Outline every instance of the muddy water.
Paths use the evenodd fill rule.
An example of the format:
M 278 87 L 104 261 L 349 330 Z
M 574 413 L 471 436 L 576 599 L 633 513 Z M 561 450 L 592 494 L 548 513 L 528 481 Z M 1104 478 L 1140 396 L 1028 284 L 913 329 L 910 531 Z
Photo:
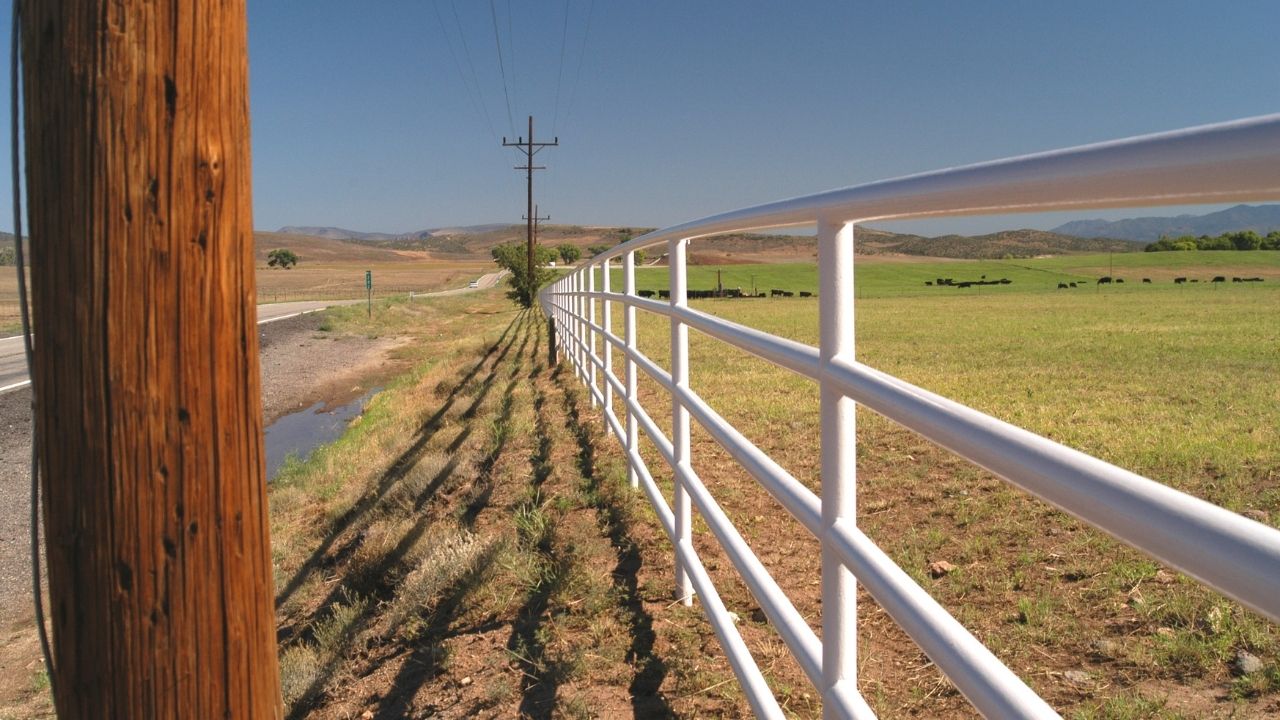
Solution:
M 281 417 L 265 429 L 266 469 L 268 481 L 273 480 L 286 459 L 293 455 L 304 461 L 317 446 L 336 440 L 343 432 L 352 419 L 360 415 L 368 402 L 381 388 L 374 388 L 362 396 L 344 405 L 326 408 L 325 403 L 317 403 L 306 409 Z

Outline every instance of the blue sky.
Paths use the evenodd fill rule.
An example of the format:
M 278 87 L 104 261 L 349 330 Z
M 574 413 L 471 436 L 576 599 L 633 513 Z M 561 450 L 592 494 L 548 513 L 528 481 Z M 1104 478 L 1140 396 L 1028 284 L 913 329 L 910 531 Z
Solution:
M 1190 2 L 763 2 L 568 0 L 536 3 L 523 0 L 380 0 L 374 2 L 249 0 L 256 226 L 331 225 L 371 231 L 398 232 L 449 225 L 518 221 L 524 211 L 524 183 L 516 151 L 499 147 L 501 136 L 524 133 L 525 117 L 533 113 L 538 137 L 558 135 L 562 145 L 539 154 L 538 203 L 553 222 L 661 226 L 761 202 L 922 171 L 1050 149 L 1280 111 L 1279 2 Z M 1058 215 L 895 223 L 892 228 L 930 233 L 987 231 L 1004 227 L 1050 227 L 1074 216 Z M 495 19 L 506 67 L 506 94 L 497 57 Z M 1083 215 L 1118 217 L 1152 213 L 1121 211 Z M 13 226 L 6 202 L 0 227 Z

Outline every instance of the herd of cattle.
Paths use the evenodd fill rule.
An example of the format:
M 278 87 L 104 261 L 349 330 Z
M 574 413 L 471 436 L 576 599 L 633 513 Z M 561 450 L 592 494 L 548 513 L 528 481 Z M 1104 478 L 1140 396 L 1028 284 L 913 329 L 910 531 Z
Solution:
M 767 295 L 762 292 L 757 294 L 745 293 L 739 288 L 727 288 L 718 290 L 687 290 L 688 299 L 734 298 L 795 297 L 797 292 L 779 289 L 771 289 Z M 932 281 L 924 281 L 925 286 L 938 286 L 962 288 L 992 285 L 1010 285 L 1013 281 L 1007 278 L 988 280 L 984 274 L 979 280 L 962 280 L 958 281 L 953 278 L 937 278 Z M 669 290 L 642 290 L 637 291 L 638 295 L 644 298 L 668 299 L 670 295 Z M 1118 277 L 1104 276 L 1096 280 L 1096 285 L 1123 284 L 1126 280 Z M 1088 285 L 1084 280 L 1076 282 L 1057 282 L 1057 289 L 1071 289 Z M 1252 283 L 1265 281 L 1260 277 L 1230 277 L 1232 283 Z M 1200 279 L 1190 279 L 1186 277 L 1178 277 L 1173 280 L 1174 284 L 1199 283 Z M 1227 276 L 1214 276 L 1208 283 L 1227 283 Z M 798 295 L 802 298 L 815 297 L 816 293 L 799 290 Z M 1153 284 L 1152 278 L 1141 278 L 1143 284 Z
M 1126 281 L 1122 278 L 1113 278 L 1109 276 L 1103 276 L 1096 281 L 1096 285 L 1113 284 L 1122 284 Z M 1259 282 L 1265 281 L 1260 277 L 1251 277 L 1247 278 L 1233 277 L 1230 279 L 1234 283 Z M 1056 288 L 1061 289 L 1076 288 L 1087 283 L 1068 282 L 1070 283 L 1059 282 Z M 1186 277 L 1178 277 L 1174 279 L 1174 284 L 1199 283 L 1200 279 L 1190 279 Z M 1225 283 L 1227 280 L 1226 276 L 1215 276 L 1208 283 Z M 1142 278 L 1141 282 L 1145 284 L 1153 284 L 1151 278 Z
M 986 275 L 982 275 L 979 280 L 957 281 L 952 278 L 938 278 L 934 281 L 925 281 L 925 286 L 946 286 L 962 288 L 966 288 L 974 286 L 999 285 L 1007 285 L 1013 282 L 1005 277 L 997 280 L 987 280 Z
M 764 293 L 753 294 L 743 292 L 741 288 L 726 288 L 717 290 L 686 290 L 688 299 L 731 298 L 795 297 L 797 293 L 795 292 L 777 289 L 772 289 L 768 295 Z M 640 297 L 666 299 L 670 297 L 669 290 L 664 289 L 655 291 L 642 289 L 636 292 Z M 816 293 L 805 291 L 799 291 L 798 295 L 803 298 L 816 297 Z
M 1013 281 L 1003 278 L 999 280 L 986 280 L 985 274 L 980 281 L 956 281 L 952 278 L 938 278 L 933 281 L 924 281 L 925 286 L 943 286 L 965 288 L 977 285 L 1009 284 Z M 1096 285 L 1117 284 L 1123 284 L 1126 280 L 1118 277 L 1104 276 L 1096 280 Z M 1077 282 L 1057 282 L 1057 289 L 1069 289 L 1084 286 L 1088 282 L 1081 281 Z M 1239 283 L 1264 282 L 1262 277 L 1232 277 L 1230 282 Z M 1174 279 L 1174 284 L 1193 283 L 1199 283 L 1200 279 L 1190 279 L 1186 277 L 1178 277 Z M 1208 282 L 1213 283 L 1226 283 L 1226 276 L 1215 276 Z M 1152 278 L 1142 278 L 1141 282 L 1145 284 L 1153 284 Z

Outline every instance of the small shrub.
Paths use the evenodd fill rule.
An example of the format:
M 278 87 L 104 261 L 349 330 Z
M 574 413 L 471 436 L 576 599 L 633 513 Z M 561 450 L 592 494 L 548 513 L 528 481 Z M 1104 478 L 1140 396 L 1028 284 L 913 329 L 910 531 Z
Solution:
M 347 595 L 347 604 L 334 604 L 329 617 L 315 626 L 313 634 L 319 651 L 324 654 L 337 656 L 355 633 L 357 623 L 365 613 L 367 606 L 367 600 L 357 596 Z
M 320 663 L 318 655 L 310 645 L 302 644 L 285 649 L 279 660 L 282 699 L 287 708 L 300 699 L 319 677 Z
M 455 534 L 449 535 L 432 544 L 430 549 L 406 577 L 386 614 L 390 628 L 394 629 L 412 613 L 427 613 L 433 608 L 440 596 L 462 577 L 474 570 L 477 562 L 486 548 L 485 544 L 475 535 L 466 530 L 460 530 Z

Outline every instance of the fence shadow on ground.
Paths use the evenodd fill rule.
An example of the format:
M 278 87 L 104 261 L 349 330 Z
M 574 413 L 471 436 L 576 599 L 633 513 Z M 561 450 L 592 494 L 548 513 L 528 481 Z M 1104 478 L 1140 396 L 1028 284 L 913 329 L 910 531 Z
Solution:
M 642 552 L 633 539 L 629 519 L 618 502 L 610 496 L 609 479 L 601 477 L 595 462 L 596 444 L 592 431 L 583 421 L 575 398 L 576 392 L 566 379 L 567 369 L 562 365 L 555 368 L 552 377 L 561 390 L 567 428 L 578 444 L 577 461 L 578 469 L 585 483 L 584 489 L 613 548 L 617 561 L 611 576 L 632 639 L 625 658 L 635 670 L 629 691 L 635 716 L 647 718 L 669 718 L 675 715 L 660 690 L 667 673 L 666 663 L 654 652 L 656 637 L 653 627 L 653 616 L 645 609 L 638 587 L 638 575 L 643 563 Z
M 422 424 L 413 443 L 397 457 L 378 480 L 374 489 L 351 508 L 336 519 L 326 531 L 323 541 L 276 595 L 277 609 L 322 565 L 334 543 L 369 514 L 385 497 L 395 484 L 405 476 L 421 459 L 429 443 L 443 426 L 445 417 L 462 393 L 490 359 L 494 361 L 489 376 L 483 381 L 476 401 L 468 408 L 471 418 L 491 386 L 498 366 L 514 344 L 517 336 L 513 334 L 523 322 L 526 313 L 521 313 L 509 323 L 498 340 L 491 345 L 476 363 L 460 376 L 450 389 L 444 401 L 434 414 Z M 449 448 L 451 453 L 464 442 L 471 429 L 468 424 Z
M 506 387 L 498 425 L 508 423 L 515 389 L 529 339 L 528 323 L 524 312 L 510 324 L 496 343 L 455 383 L 441 406 L 421 427 L 413 443 L 393 461 L 377 481 L 374 490 L 334 524 L 318 548 L 285 590 L 295 592 L 305 578 L 298 577 L 324 566 L 336 566 L 356 551 L 363 539 L 359 526 L 368 523 L 375 509 L 422 458 L 430 441 L 445 424 L 446 415 L 488 361 L 492 363 L 487 375 L 479 382 L 473 402 L 458 415 L 462 425 L 457 436 L 447 448 L 451 458 L 413 498 L 411 515 L 417 515 L 412 526 L 393 548 L 367 569 L 338 583 L 305 619 L 298 621 L 304 635 L 312 632 L 316 621 L 330 616 L 339 604 L 361 598 L 360 610 L 344 629 L 343 646 L 375 623 L 381 606 L 395 597 L 397 589 L 393 571 L 400 566 L 438 518 L 439 513 L 426 512 L 429 503 L 441 494 L 459 466 L 458 451 L 475 430 L 478 410 L 498 378 L 502 362 L 521 339 L 511 380 Z M 447 630 L 468 594 L 483 580 L 501 547 L 489 546 L 469 571 L 449 588 L 428 621 L 427 636 L 431 641 L 418 648 L 402 667 L 385 704 L 391 714 L 380 711 L 379 717 L 401 717 L 391 707 L 412 697 L 412 688 L 433 675 L 441 642 L 462 632 Z M 304 717 L 315 705 L 346 657 L 336 654 L 324 662 L 305 691 L 301 693 L 287 716 L 292 720 Z M 495 457 L 502 444 L 496 441 L 490 453 Z M 346 537 L 342 545 L 330 553 L 340 537 Z

